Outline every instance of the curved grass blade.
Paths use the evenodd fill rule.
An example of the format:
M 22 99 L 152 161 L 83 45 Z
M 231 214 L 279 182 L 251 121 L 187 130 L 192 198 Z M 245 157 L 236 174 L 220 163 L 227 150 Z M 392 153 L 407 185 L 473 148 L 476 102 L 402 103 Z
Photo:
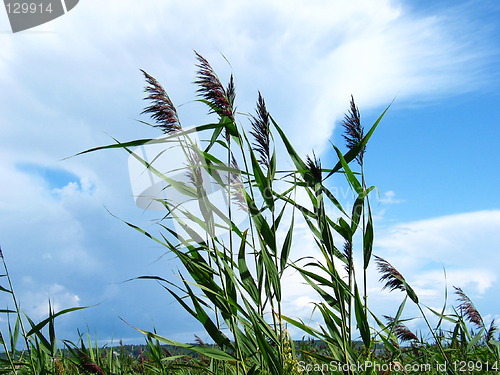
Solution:
M 178 347 L 187 349 L 206 356 L 217 360 L 228 361 L 235 364 L 239 361 L 233 356 L 221 350 L 214 347 L 206 346 L 199 346 L 190 344 L 186 344 L 173 340 L 166 338 L 154 333 L 134 327 L 133 328 L 147 336 L 153 339 L 157 340 L 166 344 L 171 345 Z
M 90 306 L 85 306 L 83 307 L 75 307 L 62 310 L 54 314 L 53 314 L 39 323 L 35 325 L 33 325 L 31 330 L 29 330 L 26 334 L 26 336 L 30 336 L 34 334 L 34 333 L 38 333 L 48 324 L 54 321 L 55 318 L 57 317 L 71 312 L 89 308 Z

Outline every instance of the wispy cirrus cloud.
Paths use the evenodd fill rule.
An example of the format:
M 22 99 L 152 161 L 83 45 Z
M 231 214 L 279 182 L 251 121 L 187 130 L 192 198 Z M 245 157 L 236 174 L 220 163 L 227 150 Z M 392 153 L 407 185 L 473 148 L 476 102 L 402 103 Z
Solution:
M 389 190 L 385 192 L 384 192 L 383 196 L 378 198 L 378 202 L 379 202 L 386 205 L 397 204 L 403 203 L 405 201 L 404 200 L 396 198 L 396 194 L 394 191 L 390 190 Z

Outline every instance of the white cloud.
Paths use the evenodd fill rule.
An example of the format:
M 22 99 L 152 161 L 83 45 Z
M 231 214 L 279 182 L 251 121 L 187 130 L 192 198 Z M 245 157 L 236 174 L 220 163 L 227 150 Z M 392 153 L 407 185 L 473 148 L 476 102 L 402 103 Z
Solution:
M 494 298 L 500 289 L 497 268 L 500 263 L 500 253 L 497 245 L 500 240 L 500 210 L 491 210 L 451 215 L 395 225 L 377 232 L 374 253 L 388 260 L 406 279 L 418 295 L 421 303 L 428 306 L 438 306 L 437 310 L 441 310 L 445 302 L 446 288 L 448 292 L 448 306 L 458 306 L 452 286 L 461 287 L 473 300 L 481 313 L 486 314 L 496 313 L 499 307 Z M 379 282 L 380 287 L 372 289 L 371 295 L 372 307 L 379 314 L 384 314 L 386 310 L 396 311 L 397 305 L 403 298 L 403 294 L 398 292 L 387 294 L 379 292 L 382 286 Z M 375 271 L 375 267 L 371 266 L 369 285 L 376 286 L 379 276 Z M 411 304 L 406 308 L 408 316 L 420 316 L 419 312 Z
M 24 313 L 26 313 L 33 321 L 39 321 L 45 318 L 49 315 L 49 305 L 54 313 L 68 308 L 79 307 L 80 305 L 80 298 L 69 290 L 64 286 L 56 283 L 48 285 L 35 283 L 32 279 L 23 286 L 27 289 L 19 295 L 20 299 L 25 302 L 21 307 Z
M 83 111 L 101 112 L 103 117 L 122 111 L 114 120 L 124 124 L 127 114 L 138 116 L 141 79 L 138 69 L 145 68 L 164 83 L 180 105 L 192 99 L 194 88 L 189 86 L 194 74 L 192 49 L 199 49 L 214 65 L 224 78 L 229 68 L 219 53 L 226 55 L 234 68 L 239 88 L 239 109 L 250 112 L 258 89 L 262 89 L 270 104 L 270 108 L 291 131 L 292 138 L 300 137 L 300 150 L 304 152 L 325 147 L 334 125 L 348 106 L 350 94 L 354 94 L 361 108 L 386 105 L 396 96 L 399 101 L 417 97 L 421 100 L 438 95 L 448 95 L 470 90 L 482 82 L 480 69 L 489 62 L 482 32 L 468 33 L 470 25 L 450 7 L 447 13 L 429 16 L 410 14 L 405 6 L 390 0 L 345 2 L 316 0 L 308 2 L 259 1 L 221 2 L 215 7 L 210 3 L 193 0 L 181 4 L 159 1 L 138 7 L 134 1 L 107 1 L 98 7 L 92 3 L 82 3 L 70 13 L 44 26 L 55 32 L 50 34 L 21 35 L 12 52 L 7 74 L 29 86 L 53 83 L 49 100 L 70 104 L 73 120 L 76 116 L 89 117 Z M 47 108 L 47 99 L 37 95 L 29 99 L 33 109 L 57 111 L 55 107 Z M 59 97 L 64 89 L 81 102 L 68 102 L 65 97 Z M 126 110 L 123 103 L 133 99 L 136 104 L 136 112 Z M 29 62 L 35 55 L 40 61 L 35 72 Z M 189 105 L 185 115 L 189 118 L 194 106 Z M 25 97 L 31 94 L 25 90 L 16 89 Z M 125 133 L 125 126 L 111 126 Z M 459 40 L 454 37 L 459 31 L 463 37 Z M 55 123 L 59 132 L 66 131 Z M 304 133 L 304 127 L 315 130 Z M 459 22 L 465 30 L 457 30 Z
M 476 290 L 480 294 L 486 293 L 491 286 L 497 281 L 497 276 L 495 271 L 490 269 L 485 268 L 483 262 L 483 267 L 469 268 L 465 262 L 457 269 L 446 270 L 446 265 L 442 264 L 446 272 L 442 270 L 435 270 L 423 272 L 418 274 L 418 278 L 414 281 L 413 285 L 421 290 L 420 294 L 426 293 L 431 296 L 441 295 L 445 287 L 457 286 L 466 289 L 471 289 Z
M 452 215 L 396 225 L 378 235 L 376 242 L 377 248 L 392 259 L 397 258 L 404 266 L 422 267 L 430 263 L 438 264 L 444 264 L 450 267 L 455 267 L 467 265 L 468 267 L 481 266 L 487 269 L 494 270 L 496 264 L 500 263 L 500 253 L 497 248 L 500 240 L 500 234 L 497 229 L 500 224 L 500 210 L 490 210 Z
M 383 195 L 383 197 L 378 199 L 378 202 L 385 204 L 398 204 L 404 202 L 403 200 L 395 198 L 396 197 L 396 193 L 394 191 L 390 190 L 388 191 L 386 191 Z

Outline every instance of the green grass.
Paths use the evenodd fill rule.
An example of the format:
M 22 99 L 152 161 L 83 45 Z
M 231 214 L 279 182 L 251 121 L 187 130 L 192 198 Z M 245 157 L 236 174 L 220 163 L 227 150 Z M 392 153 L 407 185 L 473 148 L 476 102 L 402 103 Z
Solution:
M 389 107 L 365 133 L 353 97 L 343 122 L 347 152 L 332 144 L 337 161 L 326 168 L 314 154 L 304 158 L 298 154 L 283 130 L 268 111 L 263 97 L 259 94 L 255 114 L 243 115 L 235 112 L 235 89 L 232 76 L 227 87 L 222 84 L 206 59 L 196 53 L 199 100 L 217 120 L 188 129 L 183 128 L 174 105 L 159 82 L 144 71 L 148 105 L 144 112 L 150 114 L 162 137 L 115 143 L 85 151 L 80 154 L 117 148 L 125 150 L 153 174 L 177 191 L 194 200 L 201 213 L 199 218 L 184 207 L 166 199 L 159 199 L 168 214 L 158 222 L 158 233 L 149 233 L 132 223 L 126 225 L 159 244 L 178 259 L 183 268 L 177 275 L 165 276 L 152 275 L 138 276 L 137 280 L 155 280 L 196 321 L 202 325 L 212 343 L 182 344 L 143 328 L 137 328 L 145 337 L 144 350 L 130 354 L 124 347 L 100 348 L 85 334 L 75 343 L 56 338 L 55 320 L 61 315 L 75 312 L 78 308 L 55 312 L 50 309 L 46 320 L 36 323 L 20 311 L 3 255 L 5 286 L 0 290 L 12 298 L 14 309 L 0 311 L 9 318 L 8 330 L 0 338 L 4 351 L 0 364 L 0 373 L 15 374 L 289 374 L 401 374 L 424 373 L 433 374 L 498 373 L 500 353 L 494 322 L 486 324 L 472 302 L 461 289 L 455 289 L 458 305 L 452 314 L 427 308 L 404 277 L 387 261 L 372 254 L 374 228 L 369 196 L 376 187 L 366 184 L 364 169 L 368 143 Z M 283 311 L 283 290 L 288 269 L 297 271 L 320 301 L 313 304 L 319 321 L 308 323 Z M 377 264 L 384 287 L 402 294 L 402 303 L 394 317 L 377 317 L 370 311 L 366 271 L 373 260 Z M 188 161 L 184 174 L 188 179 L 176 180 L 153 161 L 142 160 L 131 148 L 152 142 L 178 148 Z M 299 222 L 305 225 L 321 257 L 295 258 L 294 251 L 297 241 L 294 231 Z M 427 326 L 428 332 L 412 333 L 405 324 L 405 307 L 407 303 L 415 304 Z M 354 195 L 353 206 L 346 206 L 331 190 L 333 178 L 345 180 Z M 213 201 L 204 183 L 207 178 L 217 181 L 228 202 L 226 209 Z M 297 342 L 290 337 L 289 329 L 303 331 L 304 340 Z M 167 219 L 176 220 L 181 233 L 168 225 Z M 354 268 L 354 258 L 363 259 L 361 271 Z M 236 214 L 243 211 L 247 219 L 235 221 Z M 204 141 L 200 144 L 194 141 L 194 132 Z M 439 318 L 433 327 L 430 316 Z

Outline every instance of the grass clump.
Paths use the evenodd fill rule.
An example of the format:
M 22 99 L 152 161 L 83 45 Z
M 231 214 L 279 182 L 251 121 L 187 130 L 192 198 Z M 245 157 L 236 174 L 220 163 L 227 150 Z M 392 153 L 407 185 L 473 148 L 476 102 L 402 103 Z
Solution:
M 451 314 L 425 307 L 401 273 L 387 261 L 373 254 L 374 227 L 369 195 L 376 188 L 366 184 L 364 166 L 368 142 L 388 109 L 365 131 L 353 96 L 343 122 L 347 152 L 332 144 L 336 161 L 328 166 L 314 154 L 302 158 L 270 112 L 262 95 L 258 93 L 255 114 L 248 114 L 243 125 L 236 110 L 236 94 L 233 76 L 225 86 L 206 59 L 196 52 L 198 97 L 215 121 L 188 128 L 182 127 L 176 107 L 164 88 L 153 76 L 143 70 L 147 105 L 143 112 L 151 116 L 153 123 L 147 123 L 163 133 L 159 138 L 121 142 L 88 150 L 83 153 L 120 147 L 161 186 L 156 195 L 136 197 L 161 205 L 167 214 L 158 221 L 158 235 L 148 232 L 131 223 L 130 227 L 147 236 L 176 257 L 182 266 L 175 281 L 158 275 L 143 275 L 136 279 L 157 281 L 203 328 L 212 341 L 209 345 L 198 338 L 194 344 L 181 343 L 142 328 L 146 343 L 139 353 L 128 353 L 122 348 L 100 348 L 81 336 L 77 344 L 64 340 L 64 350 L 57 346 L 54 319 L 79 308 L 55 312 L 49 310 L 49 317 L 38 324 L 21 315 L 6 267 L 5 274 L 10 286 L 1 290 L 12 295 L 15 309 L 1 312 L 17 318 L 7 340 L 1 336 L 4 352 L 0 367 L 0 373 L 71 374 L 199 374 L 343 374 L 474 373 L 498 369 L 500 350 L 494 322 L 487 326 L 471 301 L 461 289 L 455 288 L 460 307 Z M 308 323 L 283 311 L 283 291 L 288 270 L 298 272 L 318 298 L 313 307 L 318 317 L 318 323 Z M 367 270 L 374 259 L 386 289 L 404 292 L 403 300 L 395 315 L 381 320 L 370 311 L 367 290 Z M 294 259 L 295 231 L 299 223 L 306 227 L 320 256 Z M 409 329 L 403 316 L 408 299 L 416 305 L 429 330 L 430 338 L 426 340 Z M 334 177 L 343 179 L 351 189 L 355 202 L 349 207 L 335 196 L 331 182 Z M 134 147 L 148 147 L 153 145 L 161 150 L 151 159 L 134 152 Z M 163 155 L 170 155 L 172 149 L 183 162 L 165 170 Z M 304 332 L 304 341 L 293 341 L 289 332 L 292 328 Z M 432 326 L 427 314 L 439 317 L 438 325 Z M 362 259 L 360 273 L 354 266 L 357 255 Z M 18 349 L 18 337 L 24 340 L 24 349 Z

